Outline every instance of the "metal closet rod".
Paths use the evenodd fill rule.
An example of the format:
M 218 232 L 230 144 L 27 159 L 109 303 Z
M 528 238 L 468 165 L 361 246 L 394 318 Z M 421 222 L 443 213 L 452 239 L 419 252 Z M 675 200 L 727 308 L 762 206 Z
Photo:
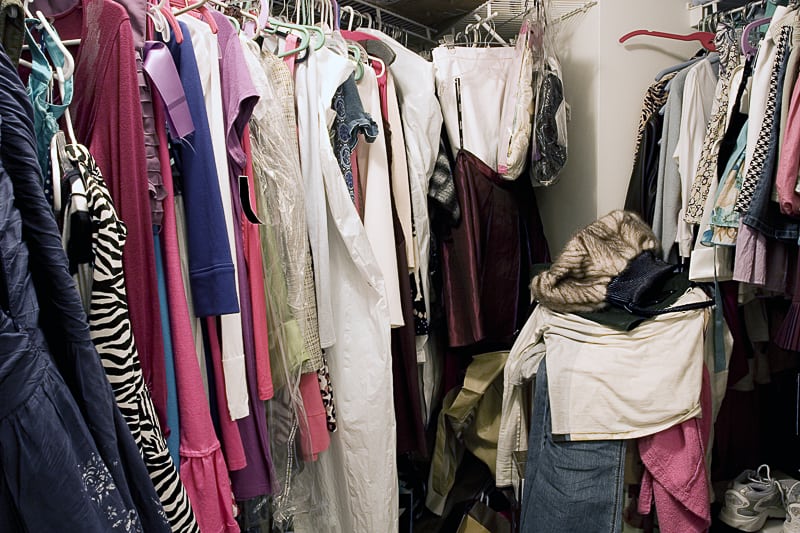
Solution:
M 595 0 L 585 2 L 581 5 L 558 17 L 554 22 L 562 22 L 587 11 L 599 3 Z M 499 31 L 514 21 L 520 18 L 523 18 L 536 9 L 538 8 L 535 5 L 515 15 L 511 18 L 502 22 L 495 28 Z
M 383 26 L 398 30 L 417 41 L 421 40 L 429 43 L 436 44 L 431 35 L 436 33 L 434 29 L 386 9 L 361 0 L 339 0 L 340 7 L 349 7 L 353 8 L 357 16 L 371 18 L 378 27 Z M 239 5 L 249 3 L 257 3 L 257 0 L 229 0 L 230 4 Z M 287 0 L 286 7 L 294 9 L 297 6 L 295 0 Z M 371 9 L 374 12 L 371 13 L 365 9 L 355 9 L 354 6 L 358 6 Z
M 438 33 L 435 29 L 422 24 L 404 16 L 387 9 L 363 0 L 340 0 L 340 6 L 360 6 L 374 11 L 374 19 L 376 24 L 387 24 L 395 27 L 405 32 L 410 36 L 426 41 L 430 43 L 435 43 L 434 36 Z

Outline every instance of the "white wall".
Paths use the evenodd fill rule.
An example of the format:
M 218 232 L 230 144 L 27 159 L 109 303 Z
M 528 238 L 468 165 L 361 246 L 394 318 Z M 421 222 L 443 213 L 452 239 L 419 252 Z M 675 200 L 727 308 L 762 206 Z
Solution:
M 557 253 L 572 233 L 579 227 L 596 219 L 597 175 L 597 137 L 599 112 L 598 99 L 600 77 L 599 68 L 599 51 L 597 45 L 599 38 L 599 10 L 597 6 L 588 12 L 568 20 L 559 28 L 558 51 L 562 66 L 565 97 L 570 107 L 570 120 L 568 124 L 568 160 L 559 181 L 550 187 L 537 189 L 537 199 L 552 255 Z
M 623 207 L 633 161 L 633 150 L 643 96 L 659 70 L 682 61 L 694 54 L 700 45 L 649 37 L 636 37 L 624 44 L 617 42 L 620 36 L 637 28 L 683 33 L 694 31 L 690 28 L 686 0 L 601 0 L 588 12 L 564 23 L 559 31 L 559 56 L 563 67 L 566 98 L 571 107 L 568 162 L 557 185 L 537 192 L 545 229 L 553 254 L 557 253 L 575 230 L 614 209 Z

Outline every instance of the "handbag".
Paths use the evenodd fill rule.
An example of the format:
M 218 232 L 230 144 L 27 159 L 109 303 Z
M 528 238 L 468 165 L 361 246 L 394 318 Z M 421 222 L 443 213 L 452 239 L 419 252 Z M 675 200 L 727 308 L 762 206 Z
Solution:
M 463 518 L 456 533 L 511 533 L 511 525 L 507 519 L 486 505 L 483 501 L 478 500 L 473 505 L 469 511 Z
M 706 301 L 698 302 L 677 306 L 669 306 L 668 301 L 673 292 L 665 289 L 665 285 L 672 277 L 676 276 L 675 266 L 656 257 L 652 251 L 648 250 L 640 254 L 630 261 L 625 269 L 611 280 L 607 286 L 606 302 L 634 314 L 646 317 L 652 317 L 666 313 L 679 312 L 700 309 L 713 306 L 715 302 L 710 299 Z

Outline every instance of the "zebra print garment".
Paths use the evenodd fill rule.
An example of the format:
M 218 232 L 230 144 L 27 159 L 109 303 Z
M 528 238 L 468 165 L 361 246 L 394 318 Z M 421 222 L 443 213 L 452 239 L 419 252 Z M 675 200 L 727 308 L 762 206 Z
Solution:
M 92 231 L 93 272 L 89 316 L 90 331 L 121 412 L 136 441 L 173 532 L 200 532 L 187 494 L 170 455 L 150 396 L 145 384 L 128 315 L 127 296 L 122 267 L 122 254 L 127 232 L 125 225 L 118 217 L 99 169 L 86 148 L 80 145 L 69 145 L 64 148 L 66 157 L 80 173 L 84 181 Z

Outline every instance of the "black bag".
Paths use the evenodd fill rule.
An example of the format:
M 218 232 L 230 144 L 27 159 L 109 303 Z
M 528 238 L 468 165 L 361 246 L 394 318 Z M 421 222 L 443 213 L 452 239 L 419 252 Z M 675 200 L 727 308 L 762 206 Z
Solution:
M 666 313 L 687 311 L 714 306 L 714 301 L 710 300 L 670 307 L 664 303 L 672 293 L 664 290 L 665 283 L 676 275 L 675 266 L 656 257 L 652 251 L 645 251 L 634 258 L 622 272 L 611 280 L 607 287 L 606 301 L 610 304 L 637 315 L 651 317 Z

